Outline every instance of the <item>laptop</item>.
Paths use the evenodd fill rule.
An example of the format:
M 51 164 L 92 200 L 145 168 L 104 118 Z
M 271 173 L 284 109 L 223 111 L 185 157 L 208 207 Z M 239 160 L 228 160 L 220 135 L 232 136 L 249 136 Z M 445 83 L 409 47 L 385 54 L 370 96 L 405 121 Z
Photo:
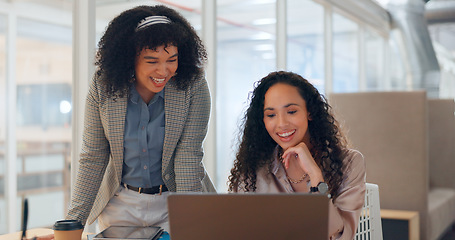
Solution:
M 255 193 L 245 194 L 181 193 L 168 195 L 170 234 L 171 240 L 219 240 L 246 239 L 251 240 L 278 239 L 282 240 L 323 239 L 328 239 L 328 213 L 329 199 L 326 195 L 318 194 L 259 194 Z

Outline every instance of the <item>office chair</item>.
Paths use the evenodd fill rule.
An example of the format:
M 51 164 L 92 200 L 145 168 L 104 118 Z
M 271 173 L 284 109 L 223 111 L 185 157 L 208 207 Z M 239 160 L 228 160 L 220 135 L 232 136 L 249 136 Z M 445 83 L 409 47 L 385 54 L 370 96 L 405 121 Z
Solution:
M 355 237 L 355 240 L 383 240 L 382 232 L 382 228 L 380 212 L 380 205 L 379 196 L 378 185 L 370 183 L 366 183 L 365 201 L 363 207 L 361 211 L 360 218 Z

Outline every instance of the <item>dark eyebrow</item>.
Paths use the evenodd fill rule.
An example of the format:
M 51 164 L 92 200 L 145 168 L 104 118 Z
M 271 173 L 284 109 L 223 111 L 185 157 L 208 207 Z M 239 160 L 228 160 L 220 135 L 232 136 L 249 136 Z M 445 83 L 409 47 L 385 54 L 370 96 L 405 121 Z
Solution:
M 291 106 L 299 106 L 299 105 L 294 103 L 290 103 L 286 105 L 285 104 L 284 108 L 287 108 Z M 274 108 L 267 107 L 269 108 L 264 108 L 264 111 L 270 110 L 274 110 Z
M 290 103 L 284 106 L 286 108 L 292 106 L 300 106 L 298 104 L 294 103 Z
M 157 57 L 149 56 L 144 56 L 144 59 L 159 59 Z M 173 58 L 178 56 L 178 53 L 177 53 L 173 55 L 168 58 Z

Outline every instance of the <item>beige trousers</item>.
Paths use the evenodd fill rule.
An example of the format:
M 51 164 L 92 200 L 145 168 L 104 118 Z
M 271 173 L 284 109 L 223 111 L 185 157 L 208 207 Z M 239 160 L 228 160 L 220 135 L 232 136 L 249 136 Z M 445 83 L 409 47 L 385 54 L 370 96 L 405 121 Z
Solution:
M 167 197 L 170 192 L 163 192 L 162 195 L 156 194 L 153 195 L 149 194 L 141 194 L 135 191 L 127 189 L 120 185 L 118 192 L 110 200 L 98 218 L 98 222 L 100 230 L 101 231 L 112 225 L 115 226 L 161 226 L 165 231 L 169 232 L 169 228 L 167 204 Z

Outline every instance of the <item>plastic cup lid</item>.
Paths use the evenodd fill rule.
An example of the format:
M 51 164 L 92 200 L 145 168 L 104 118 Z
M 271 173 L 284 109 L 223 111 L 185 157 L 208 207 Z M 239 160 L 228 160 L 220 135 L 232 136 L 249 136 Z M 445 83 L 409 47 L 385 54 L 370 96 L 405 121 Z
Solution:
M 53 227 L 53 230 L 58 230 L 63 231 L 74 230 L 83 229 L 83 227 L 79 220 L 60 220 L 55 223 Z

